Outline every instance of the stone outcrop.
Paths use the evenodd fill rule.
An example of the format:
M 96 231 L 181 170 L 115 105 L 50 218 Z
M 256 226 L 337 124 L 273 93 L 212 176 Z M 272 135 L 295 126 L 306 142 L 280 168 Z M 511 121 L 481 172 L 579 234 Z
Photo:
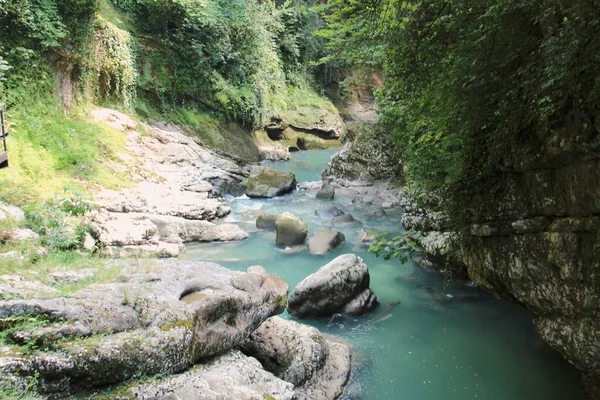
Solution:
M 254 358 L 246 356 L 237 350 L 233 350 L 205 364 L 199 365 L 184 373 L 165 378 L 155 383 L 130 384 L 125 388 L 118 390 L 120 399 L 200 399 L 204 400 L 245 399 L 260 399 L 295 400 L 294 385 L 278 378 L 271 373 L 264 370 L 260 363 Z
M 277 246 L 295 246 L 304 244 L 308 233 L 306 224 L 299 218 L 289 213 L 285 213 L 276 219 L 276 242 Z
M 42 300 L 12 300 L 0 302 L 0 319 L 13 325 L 8 339 L 16 345 L 0 348 L 0 380 L 16 387 L 25 386 L 37 379 L 37 389 L 42 392 L 67 394 L 79 390 L 122 382 L 135 376 L 174 373 L 186 370 L 199 361 L 231 349 L 240 343 L 267 318 L 284 310 L 289 286 L 279 278 L 266 274 L 261 267 L 250 267 L 246 273 L 230 271 L 216 264 L 170 260 L 160 261 L 146 260 L 142 265 L 133 262 L 127 265 L 116 283 L 93 285 L 68 297 Z M 33 353 L 20 351 L 18 346 L 28 346 L 35 344 L 45 351 Z M 34 325 L 18 322 L 32 319 L 42 322 Z
M 323 180 L 331 180 L 340 183 L 348 181 L 358 181 L 368 184 L 378 181 L 401 181 L 402 175 L 402 164 L 397 160 L 397 156 L 394 150 L 394 146 L 389 143 L 389 133 L 382 127 L 372 124 L 358 123 L 355 128 L 354 139 L 346 143 L 342 149 L 333 156 L 327 167 L 322 174 Z
M 289 298 L 288 311 L 291 315 L 300 318 L 305 318 L 323 316 L 329 316 L 335 313 L 345 313 L 355 315 L 363 314 L 375 308 L 378 303 L 375 295 L 369 287 L 370 278 L 367 266 L 361 258 L 353 254 L 346 254 L 338 257 L 306 278 L 294 288 Z
M 126 153 L 118 154 L 119 162 L 108 166 L 118 173 L 129 174 L 136 183 L 133 187 L 120 190 L 103 190 L 95 195 L 96 204 L 102 211 L 93 217 L 94 231 L 94 241 L 88 240 L 88 250 L 92 251 L 96 249 L 113 256 L 142 255 L 177 256 L 183 248 L 183 243 L 194 241 L 226 241 L 246 238 L 247 234 L 230 225 L 217 225 L 209 223 L 229 215 L 231 209 L 214 196 L 222 194 L 242 195 L 244 191 L 242 184 L 248 173 L 233 162 L 206 149 L 176 126 L 160 124 L 144 125 L 145 135 L 139 134 L 138 123 L 120 112 L 106 109 L 96 109 L 91 112 L 91 117 L 123 132 L 126 137 Z
M 191 220 L 172 216 L 138 213 L 112 213 L 104 210 L 95 214 L 92 218 L 96 245 L 102 253 L 113 256 L 148 255 L 155 255 L 165 257 L 177 257 L 184 248 L 184 243 L 195 242 L 232 241 L 246 239 L 249 235 L 235 224 L 217 224 L 203 220 Z
M 246 182 L 246 196 L 253 198 L 270 198 L 283 195 L 292 192 L 296 187 L 296 181 L 295 177 L 292 173 L 281 171 L 266 167 L 258 166 L 254 166 L 251 170 Z
M 294 391 L 298 399 L 325 400 L 334 400 L 340 397 L 349 378 L 351 369 L 351 353 L 349 347 L 340 341 L 322 334 L 315 328 L 277 317 L 271 317 L 256 330 L 241 346 L 243 352 L 259 360 L 267 370 L 272 372 L 278 377 L 294 385 Z
M 324 255 L 344 243 L 345 239 L 344 234 L 338 231 L 329 231 L 325 230 L 315 232 L 312 237 L 308 241 L 308 247 L 310 254 L 317 255 Z

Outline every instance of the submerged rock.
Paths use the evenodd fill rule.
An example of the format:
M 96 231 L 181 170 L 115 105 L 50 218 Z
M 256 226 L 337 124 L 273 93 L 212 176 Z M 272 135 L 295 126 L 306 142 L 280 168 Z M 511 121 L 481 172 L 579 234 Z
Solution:
M 307 226 L 301 219 L 289 213 L 283 213 L 276 221 L 276 244 L 279 246 L 294 246 L 301 245 L 305 242 L 307 235 Z
M 335 189 L 331 187 L 328 181 L 323 181 L 323 183 L 321 189 L 317 192 L 316 197 L 318 199 L 332 200 L 334 198 L 335 194 Z
M 224 352 L 236 346 L 269 317 L 284 310 L 288 285 L 276 276 L 266 274 L 260 269 L 252 266 L 247 273 L 230 271 L 214 263 L 145 260 L 132 262 L 116 283 L 93 285 L 68 297 L 44 300 L 13 300 L 0 303 L 0 320 L 14 321 L 24 317 L 45 321 L 41 326 L 18 325 L 7 339 L 24 346 L 39 345 L 48 350 L 31 355 L 24 352 L 0 357 L 0 380 L 14 380 L 16 385 L 27 385 L 27 380 L 37 376 L 42 389 L 67 394 L 79 390 L 126 381 L 135 376 L 181 372 L 201 360 Z M 197 293 L 193 299 L 186 297 Z
M 322 219 L 331 219 L 345 214 L 344 211 L 337 207 L 333 206 L 322 209 L 316 210 L 315 211 L 315 215 Z
M 139 385 L 132 385 L 128 388 L 120 391 L 119 398 L 130 399 L 194 399 L 211 400 L 234 399 L 266 399 L 291 400 L 295 398 L 292 384 L 276 377 L 271 372 L 265 371 L 259 362 L 254 358 L 243 355 L 240 351 L 234 350 L 213 360 L 205 365 L 199 365 L 184 373 L 165 378 L 156 383 L 143 383 Z
M 335 313 L 346 313 L 356 315 L 365 313 L 375 308 L 378 303 L 375 295 L 369 288 L 370 278 L 367 266 L 360 257 L 353 254 L 347 254 L 340 256 L 321 268 L 315 273 L 310 275 L 296 286 L 289 297 L 288 312 L 292 315 L 299 318 L 305 318 L 331 315 Z
M 269 230 L 275 230 L 276 228 L 276 222 L 279 217 L 280 216 L 269 214 L 262 214 L 257 217 L 256 222 L 256 227 L 260 229 Z
M 337 231 L 318 231 L 309 239 L 308 243 L 308 247 L 310 254 L 317 255 L 323 255 L 342 244 L 345 240 L 345 236 L 341 232 Z
M 348 346 L 335 338 L 321 334 L 316 328 L 294 322 L 277 317 L 272 317 L 260 326 L 241 346 L 242 350 L 247 354 L 259 360 L 267 370 L 272 372 L 280 378 L 295 385 L 294 391 L 298 399 L 325 400 L 333 400 L 338 398 L 342 393 L 350 375 L 351 369 L 351 353 Z
M 270 198 L 283 195 L 292 192 L 296 187 L 296 179 L 294 175 L 288 172 L 276 170 L 275 169 L 259 166 L 252 167 L 252 169 L 247 179 L 246 187 L 246 196 L 253 198 Z

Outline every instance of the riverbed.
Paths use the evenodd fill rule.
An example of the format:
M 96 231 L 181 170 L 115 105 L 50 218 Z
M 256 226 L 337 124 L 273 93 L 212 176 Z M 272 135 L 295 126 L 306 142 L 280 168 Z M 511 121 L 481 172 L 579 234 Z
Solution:
M 350 197 L 336 197 L 334 201 L 314 199 L 315 193 L 295 192 L 288 196 L 266 200 L 231 198 L 229 204 L 234 210 L 227 220 L 238 224 L 250 233 L 250 238 L 242 242 L 190 245 L 184 258 L 216 262 L 234 270 L 243 270 L 252 265 L 262 265 L 268 272 L 280 275 L 292 287 L 340 254 L 356 253 L 368 263 L 371 276 L 371 286 L 382 305 L 367 316 L 300 321 L 347 340 L 353 347 L 353 372 L 347 398 L 365 399 L 450 400 L 475 399 L 508 400 L 582 400 L 579 372 L 541 341 L 533 330 L 532 315 L 521 307 L 495 298 L 476 287 L 463 283 L 447 283 L 438 272 L 425 269 L 410 261 L 403 264 L 397 260 L 386 261 L 373 255 L 357 242 L 360 229 L 377 232 L 402 233 L 400 210 L 386 209 L 384 216 L 376 205 L 355 204 Z M 307 223 L 310 235 L 315 230 L 332 228 L 343 232 L 347 242 L 327 256 L 312 256 L 305 252 L 288 254 L 275 247 L 275 233 L 257 231 L 254 225 L 257 215 L 264 213 L 279 214 L 286 211 L 297 215 Z M 299 181 L 317 181 L 333 150 L 293 153 L 291 161 L 266 165 L 295 173 Z M 357 223 L 335 226 L 325 218 L 320 218 L 315 212 L 332 206 L 338 207 L 356 218 Z

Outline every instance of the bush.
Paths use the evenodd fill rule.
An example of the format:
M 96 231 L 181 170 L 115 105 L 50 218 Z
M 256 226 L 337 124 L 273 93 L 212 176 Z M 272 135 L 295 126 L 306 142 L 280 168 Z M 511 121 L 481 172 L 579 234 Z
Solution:
M 76 249 L 81 245 L 84 235 L 89 229 L 89 225 L 85 222 L 84 214 L 91 210 L 91 206 L 79 192 L 73 191 L 66 187 L 63 196 L 55 197 L 34 207 L 27 208 L 27 222 L 30 227 L 41 236 L 42 245 L 46 246 L 51 250 L 55 251 Z

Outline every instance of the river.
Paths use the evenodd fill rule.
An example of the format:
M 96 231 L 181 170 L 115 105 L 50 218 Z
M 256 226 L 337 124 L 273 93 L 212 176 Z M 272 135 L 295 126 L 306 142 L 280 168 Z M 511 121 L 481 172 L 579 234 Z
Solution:
M 384 261 L 369 253 L 357 244 L 357 233 L 362 227 L 368 231 L 401 232 L 400 211 L 386 210 L 385 216 L 376 216 L 376 206 L 355 206 L 350 198 L 337 197 L 334 201 L 316 200 L 313 194 L 297 193 L 271 200 L 231 199 L 229 203 L 234 212 L 227 218 L 250 232 L 250 239 L 241 242 L 217 244 L 197 244 L 189 246 L 185 258 L 216 262 L 234 270 L 244 270 L 251 265 L 262 265 L 268 272 L 280 275 L 292 288 L 303 279 L 340 254 L 357 253 L 368 263 L 371 276 L 371 286 L 382 305 L 369 315 L 355 318 L 303 320 L 324 332 L 344 338 L 354 347 L 351 386 L 352 398 L 371 400 L 397 399 L 418 400 L 442 399 L 447 400 L 478 399 L 503 400 L 583 400 L 579 381 L 580 373 L 540 340 L 533 329 L 531 314 L 517 305 L 498 299 L 474 287 L 460 283 L 446 285 L 439 273 L 422 268 L 411 261 L 403 265 L 397 260 Z M 315 210 L 333 206 L 349 211 L 360 223 L 335 228 L 345 233 L 347 243 L 326 256 L 312 256 L 307 253 L 286 254 L 275 247 L 275 233 L 257 231 L 254 224 L 257 215 L 264 213 L 278 214 L 287 211 L 299 216 L 308 224 L 309 233 L 330 224 L 315 215 Z M 293 153 L 291 161 L 266 165 L 295 173 L 299 181 L 317 181 L 333 150 Z M 386 306 L 393 302 L 401 302 L 393 307 Z

